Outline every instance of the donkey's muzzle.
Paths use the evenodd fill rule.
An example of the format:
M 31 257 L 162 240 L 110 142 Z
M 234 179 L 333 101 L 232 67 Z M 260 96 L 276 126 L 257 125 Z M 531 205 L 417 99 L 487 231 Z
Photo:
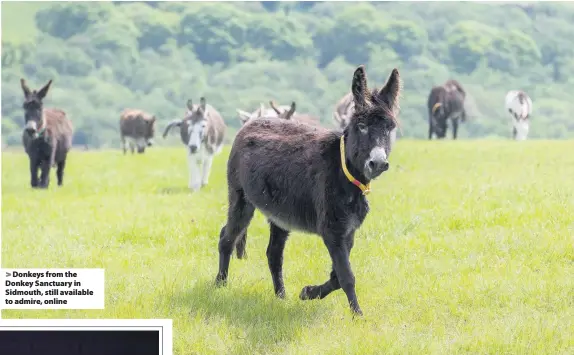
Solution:
M 37 124 L 35 121 L 31 120 L 29 120 L 26 124 L 24 128 L 24 131 L 30 135 L 33 135 L 37 130 Z
M 368 163 L 368 169 L 370 173 L 371 179 L 378 176 L 389 169 L 389 163 L 385 160 L 370 160 Z

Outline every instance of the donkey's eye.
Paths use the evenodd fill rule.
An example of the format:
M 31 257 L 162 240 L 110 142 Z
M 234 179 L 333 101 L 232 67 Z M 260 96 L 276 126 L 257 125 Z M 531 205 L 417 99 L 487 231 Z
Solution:
M 366 134 L 368 130 L 367 126 L 363 123 L 358 123 L 357 126 L 359 130 L 362 134 Z

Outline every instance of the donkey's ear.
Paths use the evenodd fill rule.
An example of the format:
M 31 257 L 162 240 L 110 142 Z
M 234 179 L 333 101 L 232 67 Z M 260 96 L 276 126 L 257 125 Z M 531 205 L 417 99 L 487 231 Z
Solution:
M 50 79 L 47 84 L 44 85 L 38 92 L 38 94 L 37 94 L 41 101 L 45 96 L 46 96 L 51 85 L 52 81 L 52 79 Z
M 282 112 L 278 108 L 273 100 L 270 100 L 269 103 L 271 108 L 275 111 L 277 115 L 281 115 Z
M 30 90 L 25 81 L 23 78 L 20 79 L 21 87 L 26 98 L 27 97 L 30 95 Z
M 240 109 L 236 109 L 236 111 L 240 117 L 247 116 L 249 116 L 249 113 Z
M 291 119 L 291 118 L 294 113 L 296 109 L 296 103 L 294 102 L 292 102 L 291 106 L 288 112 L 286 112 L 284 119 L 288 120 Z
M 188 99 L 187 104 L 186 102 L 187 107 L 190 111 L 193 110 L 193 106 L 192 99 Z
M 243 123 L 247 122 L 250 118 L 250 114 L 246 112 L 239 109 L 236 109 L 237 114 L 238 113 L 240 121 Z
M 200 107 L 204 113 L 206 110 L 206 101 L 205 97 L 201 97 L 200 100 Z
M 394 68 L 391 73 L 384 87 L 380 91 L 378 95 L 379 100 L 383 101 L 386 105 L 392 109 L 395 109 L 398 105 L 398 99 L 401 89 L 401 83 L 399 74 L 398 69 Z
M 368 100 L 368 94 L 366 74 L 363 64 L 355 70 L 353 76 L 351 90 L 354 99 L 355 105 L 360 110 L 366 107 Z

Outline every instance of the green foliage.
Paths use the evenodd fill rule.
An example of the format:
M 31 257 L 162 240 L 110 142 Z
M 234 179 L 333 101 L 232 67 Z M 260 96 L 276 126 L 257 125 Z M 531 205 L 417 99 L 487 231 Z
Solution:
M 332 126 L 333 104 L 349 90 L 353 70 L 360 64 L 366 64 L 371 87 L 383 85 L 393 67 L 399 68 L 404 84 L 401 106 L 402 134 L 407 137 L 425 138 L 427 127 L 426 100 L 431 87 L 454 77 L 467 88 L 471 121 L 461 127 L 460 137 L 509 137 L 509 117 L 504 108 L 504 94 L 511 89 L 525 89 L 534 101 L 532 138 L 561 138 L 574 136 L 570 115 L 574 108 L 570 93 L 574 78 L 574 50 L 570 42 L 574 35 L 574 6 L 567 3 L 438 3 L 394 2 L 356 3 L 302 2 L 257 2 L 217 3 L 179 2 L 2 3 L 2 141 L 19 145 L 22 120 L 20 77 L 26 78 L 32 87 L 38 88 L 49 79 L 55 80 L 45 105 L 64 108 L 73 120 L 77 133 L 74 143 L 105 147 L 119 145 L 117 122 L 121 111 L 127 107 L 141 108 L 157 115 L 160 129 L 170 120 L 181 115 L 188 97 L 197 100 L 204 95 L 221 113 L 232 131 L 240 126 L 234 109 L 250 110 L 273 99 L 282 104 L 295 100 L 299 110 L 318 115 L 325 126 Z M 164 144 L 173 144 L 178 141 L 170 138 Z

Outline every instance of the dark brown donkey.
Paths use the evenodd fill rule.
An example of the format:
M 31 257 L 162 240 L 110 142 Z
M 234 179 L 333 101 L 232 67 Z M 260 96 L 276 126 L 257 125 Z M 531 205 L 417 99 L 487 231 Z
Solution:
M 450 119 L 452 123 L 453 133 L 453 139 L 456 141 L 459 121 L 466 122 L 466 111 L 464 105 L 466 93 L 458 81 L 451 79 L 446 81 L 443 85 L 433 87 L 429 95 L 427 102 L 427 106 L 429 114 L 428 123 L 429 121 L 429 132 L 428 139 L 431 141 L 433 133 L 440 139 L 444 139 L 446 135 L 448 127 L 448 120 Z
M 31 184 L 32 188 L 48 188 L 50 168 L 57 165 L 57 173 L 58 185 L 62 186 L 67 155 L 72 145 L 73 126 L 63 110 L 52 108 L 43 108 L 43 101 L 52 83 L 52 79 L 42 88 L 38 91 L 29 89 L 24 79 L 20 79 L 21 85 L 24 95 L 24 101 L 23 106 L 25 114 L 25 127 L 23 132 L 22 141 L 30 162 Z M 38 180 L 38 169 L 42 169 L 39 182 Z
M 219 243 L 219 269 L 216 279 L 216 285 L 226 285 L 230 260 L 234 245 L 247 228 L 257 208 L 267 217 L 270 225 L 270 239 L 267 250 L 267 257 L 276 295 L 281 298 L 286 297 L 282 274 L 283 254 L 286 241 L 291 230 L 297 230 L 321 236 L 333 261 L 329 280 L 321 285 L 303 287 L 299 297 L 303 300 L 324 298 L 333 291 L 342 287 L 354 314 L 362 314 L 355 291 L 355 279 L 349 260 L 355 232 L 361 225 L 370 209 L 365 195 L 369 192 L 370 181 L 376 178 L 389 168 L 388 157 L 390 153 L 390 133 L 396 126 L 400 86 L 399 71 L 394 69 L 382 90 L 368 90 L 364 67 L 360 66 L 354 73 L 351 86 L 355 109 L 350 121 L 343 131 L 314 127 L 293 121 L 261 118 L 253 121 L 241 128 L 234 139 L 228 162 L 227 171 L 229 207 L 226 225 L 221 229 Z

